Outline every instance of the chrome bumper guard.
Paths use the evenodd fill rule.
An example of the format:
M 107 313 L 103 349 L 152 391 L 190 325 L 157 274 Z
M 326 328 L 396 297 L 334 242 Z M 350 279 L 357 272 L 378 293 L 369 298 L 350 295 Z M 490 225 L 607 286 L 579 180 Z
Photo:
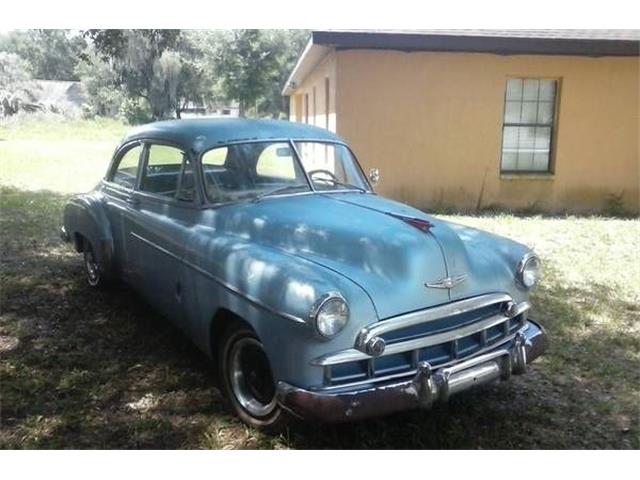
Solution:
M 334 422 L 349 421 L 388 414 L 420 407 L 428 410 L 435 402 L 446 402 L 451 395 L 471 388 L 498 380 L 508 380 L 512 374 L 524 374 L 528 364 L 542 354 L 546 346 L 546 334 L 541 326 L 529 320 L 525 328 L 518 332 L 510 345 L 499 347 L 495 350 L 465 360 L 451 366 L 433 370 L 427 362 L 420 362 L 413 378 L 340 391 L 305 390 L 282 382 L 278 383 L 277 394 L 280 405 L 286 410 L 300 418 Z

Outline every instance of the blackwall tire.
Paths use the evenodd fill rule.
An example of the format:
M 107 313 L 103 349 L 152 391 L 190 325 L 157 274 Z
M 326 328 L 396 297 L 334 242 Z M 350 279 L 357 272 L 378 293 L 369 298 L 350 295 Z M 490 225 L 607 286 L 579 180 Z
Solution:
M 220 383 L 234 413 L 245 423 L 254 428 L 275 432 L 280 430 L 285 422 L 285 415 L 276 399 L 276 388 L 268 361 L 261 342 L 251 329 L 239 323 L 233 323 L 227 330 L 223 336 L 220 343 L 218 363 L 220 370 Z

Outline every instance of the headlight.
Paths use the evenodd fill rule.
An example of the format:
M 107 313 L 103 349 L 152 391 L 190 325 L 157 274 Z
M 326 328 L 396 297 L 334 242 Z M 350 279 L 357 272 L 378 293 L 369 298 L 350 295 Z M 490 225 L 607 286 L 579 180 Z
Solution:
M 536 285 L 540 281 L 541 263 L 539 257 L 532 253 L 527 253 L 520 262 L 518 266 L 517 279 L 520 284 L 527 289 L 529 289 Z
M 314 305 L 310 314 L 310 318 L 318 333 L 323 337 L 330 338 L 338 334 L 345 326 L 349 319 L 349 308 L 344 298 L 338 293 L 333 292 L 323 295 Z

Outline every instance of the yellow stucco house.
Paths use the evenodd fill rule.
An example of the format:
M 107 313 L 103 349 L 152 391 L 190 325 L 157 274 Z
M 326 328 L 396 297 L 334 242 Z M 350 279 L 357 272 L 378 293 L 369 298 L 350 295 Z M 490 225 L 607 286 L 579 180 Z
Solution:
M 290 119 L 331 129 L 348 141 L 365 169 L 379 168 L 382 176 L 377 190 L 385 195 L 423 207 L 540 209 L 552 212 L 570 211 L 581 212 L 602 210 L 622 202 L 626 211 L 638 214 L 640 207 L 640 30 L 444 30 L 436 31 L 315 31 L 289 78 L 282 94 L 290 97 Z

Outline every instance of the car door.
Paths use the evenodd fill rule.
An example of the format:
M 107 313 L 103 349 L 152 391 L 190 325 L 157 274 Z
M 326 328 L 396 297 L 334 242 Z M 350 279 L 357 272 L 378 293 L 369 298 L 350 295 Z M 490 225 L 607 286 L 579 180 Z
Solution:
M 130 263 L 126 242 L 129 233 L 128 210 L 129 202 L 133 201 L 134 191 L 138 183 L 144 145 L 139 140 L 124 145 L 115 153 L 111 168 L 103 183 L 103 191 L 105 195 L 105 203 L 113 237 L 114 245 L 115 262 L 121 278 L 128 282 L 131 274 Z
M 194 179 L 193 165 L 189 155 L 176 146 L 146 141 L 139 183 L 132 200 L 127 204 L 129 227 L 127 246 L 133 272 L 133 282 L 149 301 L 165 315 L 181 327 L 186 327 L 185 310 L 184 306 L 185 300 L 186 268 L 183 262 L 185 245 L 189 234 L 197 218 L 199 201 Z

